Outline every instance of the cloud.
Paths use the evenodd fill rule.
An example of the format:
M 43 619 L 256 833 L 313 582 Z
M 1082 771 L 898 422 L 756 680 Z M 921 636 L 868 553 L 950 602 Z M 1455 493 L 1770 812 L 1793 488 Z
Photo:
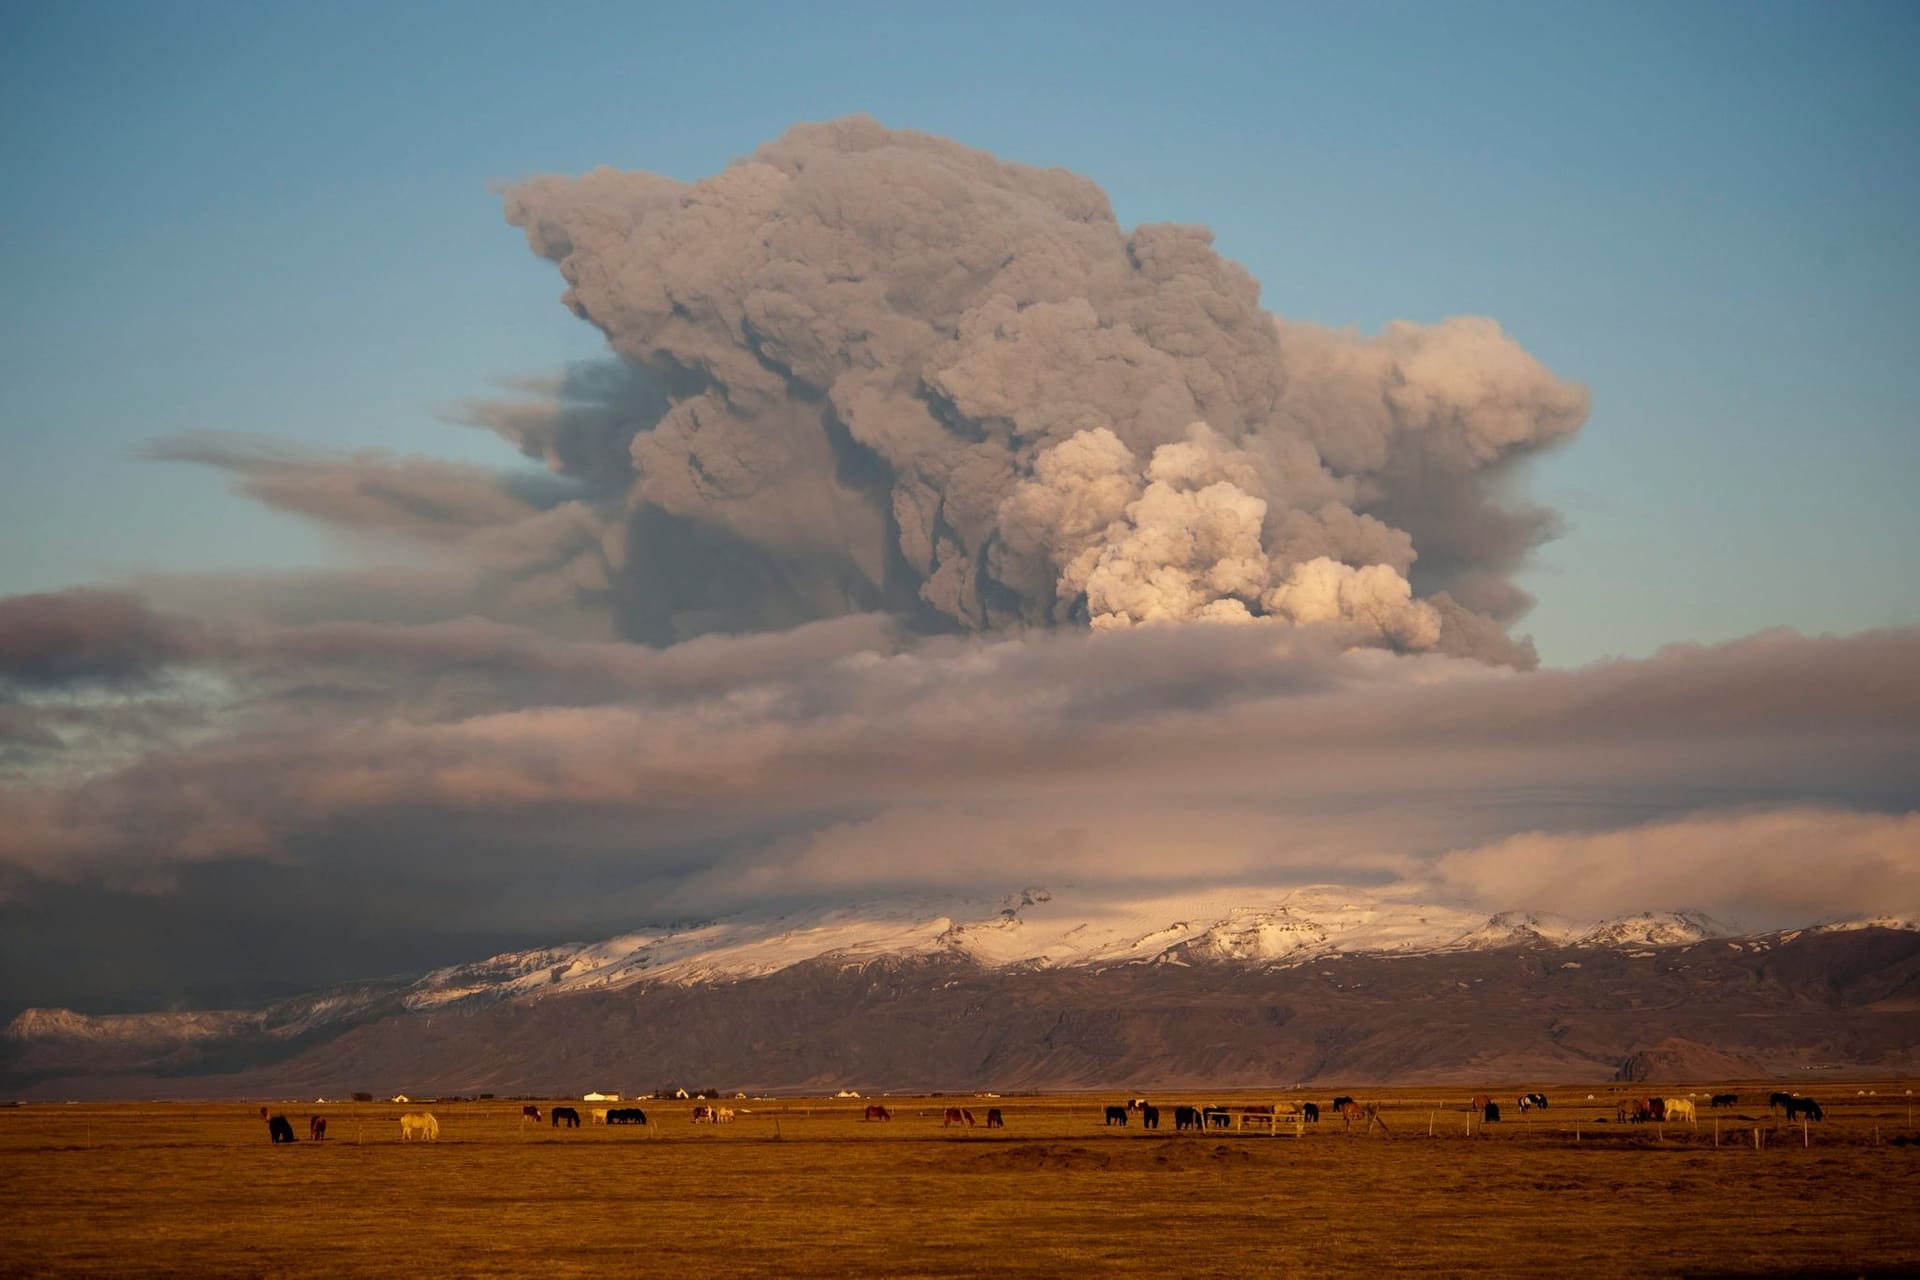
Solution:
M 600 328 L 629 371 L 549 411 L 472 413 L 562 474 L 627 488 L 622 508 L 602 514 L 625 529 L 616 608 L 623 633 L 655 644 L 696 633 L 881 609 L 924 629 L 987 631 L 1022 625 L 1130 625 L 1143 621 L 1331 618 L 1355 641 L 1529 664 L 1532 651 L 1503 634 L 1528 603 L 1510 576 L 1554 521 L 1505 499 L 1514 462 L 1568 437 L 1587 416 L 1586 391 L 1551 374 L 1488 318 L 1458 317 L 1430 327 L 1397 321 L 1375 338 L 1275 320 L 1245 270 L 1216 254 L 1203 227 L 1117 225 L 1103 191 L 1078 175 L 1008 163 L 943 139 L 854 118 L 798 128 L 698 183 L 614 170 L 530 179 L 507 191 L 506 215 L 566 279 L 565 304 Z M 1094 450 L 1102 460 L 1103 520 L 1034 492 L 1072 479 Z M 663 563 L 692 555 L 708 570 L 696 578 Z M 1435 567 L 1407 579 L 1431 539 Z
M 1706 906 L 1766 924 L 1792 925 L 1869 913 L 1920 919 L 1920 812 L 1885 814 L 1797 808 L 1748 814 L 1704 816 L 1598 833 L 1525 832 L 1490 845 L 1446 854 L 1434 867 L 1437 882 L 1480 901 L 1496 896 L 1514 906 L 1588 917 L 1660 907 L 1671 909 Z

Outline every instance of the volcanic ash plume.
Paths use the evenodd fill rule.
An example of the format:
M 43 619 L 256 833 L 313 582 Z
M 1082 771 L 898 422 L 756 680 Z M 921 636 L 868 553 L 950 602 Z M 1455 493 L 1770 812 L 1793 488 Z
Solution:
M 1587 415 L 1586 391 L 1551 374 L 1485 318 L 1391 325 L 1377 338 L 1277 320 L 1259 307 L 1256 281 L 1213 251 L 1206 229 L 1159 224 L 1123 231 L 1098 186 L 1070 173 L 1011 164 L 938 138 L 855 119 L 801 127 L 699 183 L 601 168 L 578 178 L 537 177 L 509 191 L 506 215 L 566 277 L 566 304 L 600 328 L 641 386 L 613 436 L 596 422 L 592 447 L 558 447 L 551 417 L 500 415 L 489 425 L 610 499 L 620 524 L 604 538 L 625 633 L 657 644 L 706 630 L 762 628 L 851 612 L 885 609 L 946 630 L 1065 624 L 1106 628 L 1175 620 L 1336 624 L 1361 642 L 1528 662 L 1503 629 L 1528 603 L 1509 575 L 1552 526 L 1551 514 L 1501 505 L 1498 484 L 1512 462 L 1574 432 Z

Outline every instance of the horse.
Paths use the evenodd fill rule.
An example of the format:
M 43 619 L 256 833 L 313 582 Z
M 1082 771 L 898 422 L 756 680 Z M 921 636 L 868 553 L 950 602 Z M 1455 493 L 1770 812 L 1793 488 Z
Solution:
M 1301 1114 L 1305 1123 L 1317 1123 L 1320 1118 L 1320 1108 L 1316 1103 L 1308 1102 L 1301 1105 Z
M 1489 1101 L 1484 1104 L 1482 1112 L 1483 1116 L 1483 1123 L 1500 1122 L 1500 1109 L 1497 1103 Z
M 1774 1091 L 1769 1098 L 1769 1109 L 1788 1107 L 1793 1101 L 1795 1096 L 1788 1092 Z
M 1475 1095 L 1470 1101 L 1469 1110 L 1482 1111 L 1494 1102 L 1488 1094 Z
M 1336 1113 L 1339 1113 L 1343 1107 L 1353 1103 L 1354 1099 L 1350 1096 L 1342 1095 L 1334 1098 L 1330 1105 L 1330 1109 Z
M 570 1107 L 553 1107 L 550 1113 L 550 1125 L 555 1128 L 560 1127 L 563 1123 L 570 1128 L 578 1128 L 581 1121 L 577 1110 Z
M 1645 1099 L 1626 1099 L 1616 1105 L 1616 1115 L 1618 1123 L 1644 1123 L 1652 1118 L 1651 1107 Z
M 270 1140 L 273 1144 L 293 1143 L 297 1140 L 291 1125 L 284 1115 L 269 1116 L 268 1108 L 262 1106 L 260 1113 L 262 1120 L 268 1124 Z
M 1813 1120 L 1820 1120 L 1824 1119 L 1822 1109 L 1816 1101 L 1810 1098 L 1792 1098 L 1785 1104 L 1786 1120 L 1790 1122 L 1801 1114 Z
M 1203 1108 L 1203 1117 L 1211 1128 L 1232 1128 L 1234 1118 L 1231 1112 L 1225 1107 L 1218 1104 Z
M 974 1118 L 969 1110 L 958 1108 L 946 1108 L 943 1119 L 943 1127 L 950 1125 L 961 1125 L 965 1127 L 973 1127 L 975 1123 Z
M 1543 1110 L 1548 1108 L 1548 1099 L 1543 1093 L 1532 1092 L 1521 1096 L 1524 1103 Z
M 716 1109 L 714 1116 L 714 1123 L 731 1123 L 735 1117 L 735 1112 L 730 1108 L 722 1106 Z
M 1732 1107 L 1737 1105 L 1740 1097 L 1735 1093 L 1712 1094 L 1709 1105 L 1711 1109 L 1717 1109 L 1723 1107 Z
M 1690 1099 L 1675 1098 L 1666 1101 L 1664 1119 L 1668 1121 L 1697 1123 L 1697 1115 L 1695 1105 Z
M 985 1127 L 989 1129 L 1006 1127 L 1000 1108 L 990 1108 L 986 1115 Z
M 1130 1112 L 1145 1110 L 1149 1104 L 1147 1099 L 1143 1098 L 1130 1098 L 1126 1104 L 1126 1110 Z
M 624 1125 L 629 1124 L 646 1125 L 647 1121 L 644 1111 L 638 1108 L 617 1108 L 606 1111 L 605 1123 L 609 1125 L 620 1124 Z
M 1174 1115 L 1176 1127 L 1176 1131 L 1184 1131 L 1190 1128 L 1199 1129 L 1203 1127 L 1203 1116 L 1198 1108 L 1183 1105 L 1176 1107 Z
M 1160 1117 L 1159 1109 L 1151 1105 L 1145 1105 L 1140 1110 L 1143 1129 L 1158 1129 Z
M 1650 1120 L 1657 1122 L 1663 1122 L 1667 1115 L 1667 1101 L 1659 1097 L 1651 1097 L 1646 1100 Z
M 399 1119 L 402 1141 L 418 1139 L 428 1141 L 437 1141 L 439 1134 L 438 1120 L 430 1113 L 410 1112 L 402 1115 Z
M 309 1141 L 324 1141 L 327 1123 L 326 1117 L 316 1115 L 310 1117 L 309 1126 Z
M 1122 1106 L 1110 1105 L 1105 1108 L 1105 1115 L 1104 1124 L 1108 1126 L 1117 1124 L 1124 1128 L 1128 1122 L 1128 1110 Z
M 543 1117 L 539 1108 L 534 1105 L 523 1105 L 521 1113 L 523 1121 L 530 1120 L 537 1123 L 542 1121 Z
M 864 1121 L 890 1121 L 891 1117 L 890 1113 L 884 1105 L 869 1105 L 865 1108 Z
M 1363 1105 L 1349 1100 L 1336 1109 L 1342 1118 L 1348 1132 L 1355 1121 L 1365 1121 L 1366 1132 L 1371 1132 L 1372 1127 L 1377 1124 L 1385 1134 L 1391 1135 L 1384 1121 L 1378 1116 L 1379 1104 L 1369 1104 Z
M 608 1123 L 609 1108 L 594 1108 L 589 1111 L 588 1119 L 590 1123 L 603 1125 Z

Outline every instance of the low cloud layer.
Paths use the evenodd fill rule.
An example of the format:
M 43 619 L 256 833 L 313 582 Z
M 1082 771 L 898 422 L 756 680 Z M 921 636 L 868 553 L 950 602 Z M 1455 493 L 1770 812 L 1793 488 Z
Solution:
M 658 650 L 616 641 L 574 641 L 481 620 L 427 625 L 193 626 L 127 598 L 76 593 L 14 599 L 0 609 L 0 681 L 15 767 L 0 800 L 0 880 L 19 903 L 56 885 L 162 897 L 190 891 L 210 867 L 251 864 L 292 879 L 340 868 L 383 878 L 381 915 L 458 896 L 461 934 L 525 922 L 512 894 L 540 885 L 540 917 L 564 936 L 615 904 L 630 920 L 909 892 L 996 896 L 1027 882 L 1169 890 L 1210 883 L 1402 882 L 1493 909 L 1530 908 L 1576 915 L 1690 906 L 1766 924 L 1899 909 L 1893 889 L 1914 862 L 1920 783 L 1920 631 L 1823 639 L 1780 633 L 1567 672 L 1516 673 L 1469 660 L 1348 648 L 1330 633 L 1259 627 L 1176 627 L 1040 633 L 1006 639 L 913 637 L 885 618 L 862 615 L 767 636 L 709 637 Z M 51 680 L 44 638 L 52 617 L 75 652 L 101 654 Z M 156 698 L 200 710 L 141 730 L 128 714 Z M 98 749 L 88 717 L 117 717 L 113 751 Z

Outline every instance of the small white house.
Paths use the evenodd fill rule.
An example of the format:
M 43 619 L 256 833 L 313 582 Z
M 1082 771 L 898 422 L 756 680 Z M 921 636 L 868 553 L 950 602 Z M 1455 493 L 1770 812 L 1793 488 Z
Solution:
M 618 1102 L 622 1100 L 621 1093 L 606 1093 L 594 1091 L 583 1095 L 583 1100 L 589 1102 Z
M 861 1095 L 856 1091 L 843 1089 L 834 1095 L 837 1098 L 859 1098 Z
M 391 1102 L 405 1104 L 411 1102 L 411 1099 L 405 1095 L 395 1095 L 391 1100 Z

